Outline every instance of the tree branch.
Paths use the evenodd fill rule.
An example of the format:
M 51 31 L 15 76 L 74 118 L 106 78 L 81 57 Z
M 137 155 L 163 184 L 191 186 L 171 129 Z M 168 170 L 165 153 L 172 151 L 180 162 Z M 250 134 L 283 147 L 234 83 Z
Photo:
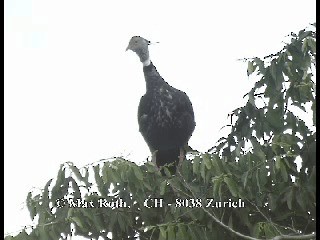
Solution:
M 283 240 L 281 239 L 290 240 L 298 240 L 311 239 L 315 239 L 316 237 L 316 233 L 311 233 L 313 234 L 301 235 L 292 236 L 290 235 L 285 235 L 277 236 L 271 239 L 272 240 Z
M 228 226 L 226 225 L 222 222 L 214 215 L 210 212 L 203 206 L 200 207 L 205 211 L 203 212 L 205 212 L 217 223 L 224 228 L 230 232 L 231 232 L 236 235 L 244 239 L 253 240 L 261 240 L 263 239 L 254 238 L 240 233 L 234 230 Z M 195 199 L 196 197 L 192 191 L 190 187 L 183 177 L 179 171 L 177 171 L 177 172 L 179 176 L 183 181 L 185 184 L 185 185 L 192 194 Z
M 228 226 L 226 225 L 221 221 L 213 214 L 209 211 L 203 206 L 201 206 L 201 207 L 205 213 L 206 213 L 219 225 L 235 235 L 244 239 L 253 240 L 263 240 L 260 238 L 256 238 L 245 235 L 234 230 Z M 312 239 L 316 237 L 316 233 L 311 233 L 313 234 L 301 235 L 280 235 L 273 238 L 270 240 L 283 240 L 281 239 L 288 240 L 297 240 Z M 177 172 L 179 176 L 183 181 L 183 182 L 187 188 L 192 194 L 194 198 L 197 198 L 191 189 L 189 185 L 183 177 L 180 172 L 181 171 L 177 171 Z M 271 220 L 266 219 L 269 221 Z M 279 231 L 277 228 L 276 229 Z

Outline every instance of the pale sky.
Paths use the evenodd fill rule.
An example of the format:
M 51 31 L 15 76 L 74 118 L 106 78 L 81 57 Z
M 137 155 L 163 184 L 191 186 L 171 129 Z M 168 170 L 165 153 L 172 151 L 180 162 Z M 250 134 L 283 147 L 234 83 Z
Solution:
M 24 202 L 28 192 L 33 188 L 42 188 L 49 179 L 55 177 L 61 163 L 70 161 L 79 167 L 106 158 L 121 155 L 134 162 L 141 163 L 149 156 L 149 150 L 138 130 L 137 109 L 140 98 L 146 91 L 141 62 L 133 52 L 124 52 L 132 35 L 139 35 L 153 42 L 161 42 L 150 46 L 151 59 L 164 79 L 173 86 L 186 92 L 192 101 L 197 125 L 189 143 L 191 147 L 206 152 L 226 132 L 219 129 L 227 123 L 227 114 L 244 103 L 243 96 L 253 87 L 254 80 L 246 75 L 246 63 L 236 60 L 246 57 L 262 57 L 281 49 L 289 32 L 296 32 L 316 21 L 316 0 L 281 0 L 257 1 L 251 0 L 235 1 L 146 1 L 30 0 L 4 0 L 4 92 L 5 96 L 4 117 L 5 130 L 4 179 L 4 232 L 16 234 L 26 225 L 32 224 Z

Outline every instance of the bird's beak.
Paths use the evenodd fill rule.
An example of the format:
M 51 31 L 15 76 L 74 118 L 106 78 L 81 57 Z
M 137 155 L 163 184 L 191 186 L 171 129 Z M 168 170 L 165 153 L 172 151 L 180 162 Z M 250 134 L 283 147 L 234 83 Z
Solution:
M 130 48 L 129 44 L 125 51 L 129 50 Z

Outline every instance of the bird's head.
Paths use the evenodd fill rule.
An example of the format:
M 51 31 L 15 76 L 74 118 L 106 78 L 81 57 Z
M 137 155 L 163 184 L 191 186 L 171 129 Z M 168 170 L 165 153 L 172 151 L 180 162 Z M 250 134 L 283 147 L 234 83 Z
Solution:
M 130 41 L 128 47 L 126 48 L 126 52 L 127 50 L 131 50 L 136 53 L 139 57 L 141 62 L 143 63 L 147 61 L 150 61 L 149 58 L 148 44 L 149 46 L 151 42 L 139 36 L 133 36 Z
M 141 49 L 148 49 L 148 44 L 149 46 L 151 42 L 139 36 L 134 36 L 130 39 L 128 47 L 127 46 L 126 51 L 129 50 L 131 50 L 135 52 L 139 51 Z

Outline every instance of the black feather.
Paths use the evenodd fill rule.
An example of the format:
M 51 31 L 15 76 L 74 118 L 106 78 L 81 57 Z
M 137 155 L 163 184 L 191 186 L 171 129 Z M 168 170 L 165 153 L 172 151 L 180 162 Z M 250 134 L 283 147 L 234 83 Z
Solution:
M 149 147 L 152 152 L 156 151 L 155 158 L 157 167 L 172 163 L 175 165 L 169 168 L 172 174 L 174 175 L 180 150 L 186 145 L 194 130 L 195 124 L 193 108 L 189 97 L 183 92 L 169 85 L 160 75 L 152 63 L 148 66 L 144 66 L 143 69 L 146 82 L 146 94 L 141 98 L 138 110 L 138 117 L 139 129 Z

